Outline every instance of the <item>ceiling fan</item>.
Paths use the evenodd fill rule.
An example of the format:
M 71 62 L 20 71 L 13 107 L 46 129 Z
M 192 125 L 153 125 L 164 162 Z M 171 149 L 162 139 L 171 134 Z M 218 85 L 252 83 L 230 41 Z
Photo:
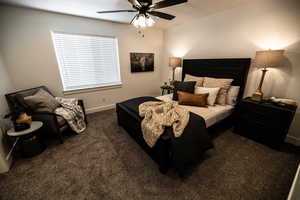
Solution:
M 130 23 L 137 27 L 141 28 L 146 27 L 153 26 L 155 22 L 150 16 L 150 15 L 158 17 L 167 20 L 171 20 L 175 18 L 175 16 L 165 13 L 154 10 L 172 6 L 188 2 L 188 0 L 164 0 L 153 4 L 151 0 L 128 0 L 132 5 L 133 9 L 129 10 L 123 10 L 103 11 L 96 12 L 99 14 L 113 13 L 126 12 L 137 12 L 137 13 L 134 17 Z

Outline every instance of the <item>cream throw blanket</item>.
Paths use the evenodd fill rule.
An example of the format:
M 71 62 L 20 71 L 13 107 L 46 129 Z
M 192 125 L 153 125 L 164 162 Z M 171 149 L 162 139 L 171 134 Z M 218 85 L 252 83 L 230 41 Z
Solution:
M 180 137 L 189 121 L 189 112 L 185 109 L 179 106 L 177 102 L 174 101 L 170 102 L 163 102 L 149 101 L 151 102 L 146 102 L 139 105 L 139 115 L 144 118 L 141 124 L 143 136 L 147 144 L 152 148 L 163 133 L 164 133 L 165 127 L 173 127 L 173 132 L 176 137 Z
M 54 112 L 58 115 L 62 116 L 67 122 L 72 130 L 76 132 L 77 133 L 82 133 L 86 128 L 85 117 L 82 109 L 81 106 L 78 105 L 78 100 L 74 98 L 66 98 L 56 97 L 56 100 L 60 103 L 62 107 L 57 108 Z

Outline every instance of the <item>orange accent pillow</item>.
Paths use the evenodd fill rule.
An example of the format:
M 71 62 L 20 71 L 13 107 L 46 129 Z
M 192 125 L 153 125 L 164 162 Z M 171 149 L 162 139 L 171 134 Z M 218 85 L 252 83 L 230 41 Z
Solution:
M 193 106 L 206 107 L 207 103 L 207 99 L 209 94 L 208 93 L 202 94 L 195 94 L 179 91 L 178 92 L 178 101 L 179 105 L 186 105 Z

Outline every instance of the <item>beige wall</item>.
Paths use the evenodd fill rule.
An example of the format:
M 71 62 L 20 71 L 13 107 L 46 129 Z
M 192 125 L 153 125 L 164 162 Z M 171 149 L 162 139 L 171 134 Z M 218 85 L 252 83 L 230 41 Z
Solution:
M 0 173 L 7 171 L 11 162 L 11 160 L 7 161 L 5 157 L 7 156 L 8 150 L 8 149 L 5 144 L 3 136 L 2 129 L 4 125 L 4 123 L 3 119 L 4 115 L 8 113 L 8 108 L 4 95 L 9 92 L 13 90 L 13 86 L 11 82 L 10 78 L 4 65 L 4 62 L 2 58 L 1 51 L 0 54 Z
M 239 57 L 249 57 L 254 58 L 256 50 L 265 49 L 286 49 L 286 59 L 282 68 L 269 71 L 263 88 L 267 96 L 276 96 L 292 98 L 296 99 L 300 103 L 300 37 L 300 5 L 299 0 L 265 0 L 263 1 L 254 1 L 246 5 L 219 13 L 214 15 L 179 26 L 168 29 L 165 33 L 165 48 L 164 59 L 162 68 L 163 80 L 167 80 L 170 76 L 170 72 L 167 67 L 169 56 L 184 56 L 184 58 L 210 58 Z M 261 72 L 253 67 L 250 72 L 247 87 L 246 95 L 251 95 L 257 87 Z M 299 108 L 295 120 L 290 130 L 290 136 L 294 136 L 300 138 L 300 112 Z
M 168 29 L 164 32 L 158 29 L 148 29 L 145 33 L 145 39 L 139 36 L 136 29 L 128 25 L 57 14 L 29 9 L 0 6 L 0 50 L 2 49 L 4 58 L 13 83 L 18 89 L 22 89 L 46 84 L 57 95 L 62 95 L 62 86 L 50 34 L 51 30 L 59 31 L 116 36 L 119 40 L 121 71 L 123 84 L 123 88 L 72 95 L 85 100 L 87 107 L 90 111 L 95 111 L 119 101 L 132 97 L 143 95 L 159 95 L 159 85 L 170 77 L 170 72 L 168 66 L 168 56 L 183 56 L 187 58 L 213 58 L 236 57 L 250 57 L 254 58 L 256 50 L 265 49 L 286 49 L 286 59 L 281 69 L 273 69 L 268 72 L 264 86 L 266 96 L 276 96 L 294 98 L 300 102 L 300 93 L 298 89 L 300 85 L 300 28 L 299 24 L 300 14 L 300 5 L 297 0 L 253 0 L 251 3 L 229 10 Z M 155 52 L 155 73 L 130 74 L 129 52 Z M 252 67 L 249 74 L 246 95 L 251 95 L 257 86 L 260 76 L 260 71 Z M 298 110 L 295 120 L 290 130 L 290 136 L 300 138 L 300 111 Z
M 163 36 L 163 32 L 158 29 L 148 29 L 145 33 L 144 39 L 138 34 L 136 29 L 128 25 L 108 22 L 47 12 L 15 7 L 0 6 L 1 33 L 0 43 L 8 69 L 14 84 L 18 89 L 23 89 L 42 85 L 46 85 L 57 95 L 62 96 L 62 84 L 60 78 L 57 61 L 53 47 L 50 31 L 60 31 L 72 33 L 93 34 L 99 35 L 116 36 L 119 42 L 119 50 L 121 70 L 121 75 L 123 84 L 122 88 L 71 95 L 81 98 L 85 100 L 86 106 L 89 111 L 96 111 L 102 108 L 123 100 L 133 97 L 144 95 L 158 95 L 160 91 L 159 86 L 161 85 L 160 70 L 160 62 L 162 54 Z M 155 53 L 155 72 L 139 73 L 131 74 L 130 69 L 129 52 L 136 52 Z

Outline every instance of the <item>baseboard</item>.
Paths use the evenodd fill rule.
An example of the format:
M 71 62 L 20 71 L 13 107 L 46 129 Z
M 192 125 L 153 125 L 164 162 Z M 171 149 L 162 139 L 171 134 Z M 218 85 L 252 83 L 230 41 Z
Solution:
M 86 113 L 89 114 L 103 111 L 113 109 L 117 106 L 114 104 L 109 104 L 111 105 L 99 106 L 86 109 Z
M 293 144 L 297 146 L 300 146 L 300 138 L 295 137 L 293 136 L 287 135 L 286 140 L 285 141 L 289 143 Z

